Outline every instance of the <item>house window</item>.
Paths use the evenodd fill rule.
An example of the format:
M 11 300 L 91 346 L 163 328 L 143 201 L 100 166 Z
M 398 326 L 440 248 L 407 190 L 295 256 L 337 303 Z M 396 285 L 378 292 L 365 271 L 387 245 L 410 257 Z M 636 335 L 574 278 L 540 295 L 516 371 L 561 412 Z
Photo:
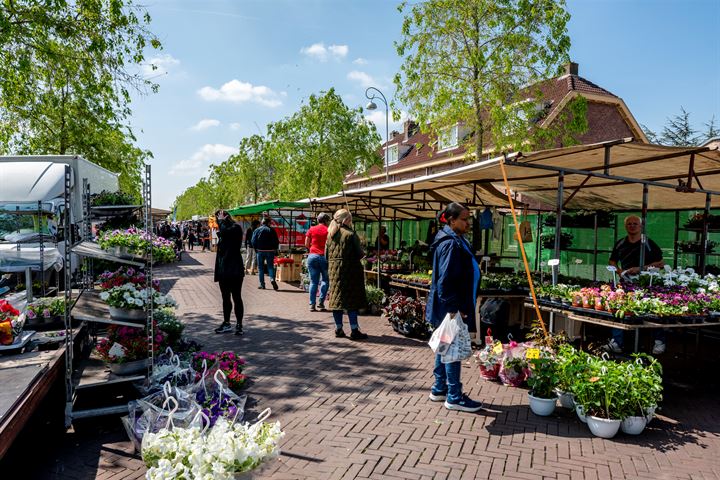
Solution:
M 386 148 L 388 148 L 387 157 L 388 165 L 393 165 L 398 163 L 399 157 L 399 151 L 398 144 L 396 144 L 389 147 Z
M 447 150 L 458 146 L 458 126 L 454 124 L 454 126 L 441 130 L 439 134 L 438 143 L 438 151 Z

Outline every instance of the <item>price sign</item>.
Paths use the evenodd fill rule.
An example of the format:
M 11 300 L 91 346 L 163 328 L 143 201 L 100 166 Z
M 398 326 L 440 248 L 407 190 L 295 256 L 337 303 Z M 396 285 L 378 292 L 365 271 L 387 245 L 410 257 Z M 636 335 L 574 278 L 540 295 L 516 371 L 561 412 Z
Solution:
M 540 350 L 536 348 L 530 348 L 526 350 L 526 359 L 539 359 L 540 355 Z
M 493 353 L 497 354 L 501 354 L 503 351 L 503 347 L 502 345 L 499 341 L 495 343 L 493 349 Z

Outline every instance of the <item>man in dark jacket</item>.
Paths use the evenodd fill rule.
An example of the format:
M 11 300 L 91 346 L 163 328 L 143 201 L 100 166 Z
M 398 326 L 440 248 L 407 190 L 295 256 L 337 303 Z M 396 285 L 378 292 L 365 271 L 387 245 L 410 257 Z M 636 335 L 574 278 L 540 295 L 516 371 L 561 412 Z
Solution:
M 215 264 L 214 281 L 219 283 L 223 305 L 223 323 L 215 329 L 215 333 L 224 333 L 232 331 L 230 317 L 234 302 L 236 320 L 235 335 L 243 335 L 243 323 L 244 307 L 241 295 L 242 285 L 244 277 L 244 263 L 241 251 L 243 240 L 243 234 L 242 227 L 234 221 L 223 209 L 215 213 L 219 226 L 217 252 Z
M 262 225 L 253 232 L 251 243 L 256 252 L 259 283 L 259 289 L 265 289 L 264 274 L 264 262 L 267 262 L 268 271 L 273 289 L 278 291 L 278 286 L 275 279 L 275 274 L 274 259 L 279 247 L 279 240 L 277 234 L 274 229 L 270 227 L 272 221 L 270 217 L 265 217 L 262 221 Z
M 247 229 L 245 237 L 245 246 L 247 254 L 246 259 L 246 273 L 252 275 L 256 273 L 257 267 L 257 263 L 256 253 L 252 245 L 252 237 L 254 232 L 260 225 L 260 220 L 253 220 L 250 227 Z

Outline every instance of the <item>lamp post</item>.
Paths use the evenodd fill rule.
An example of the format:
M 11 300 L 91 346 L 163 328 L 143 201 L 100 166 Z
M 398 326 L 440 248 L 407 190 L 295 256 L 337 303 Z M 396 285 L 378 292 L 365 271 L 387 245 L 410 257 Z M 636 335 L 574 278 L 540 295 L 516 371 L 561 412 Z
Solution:
M 375 87 L 370 87 L 366 89 L 365 96 L 370 100 L 366 107 L 368 110 L 372 111 L 377 109 L 377 105 L 374 101 L 376 98 L 382 100 L 385 105 L 386 115 L 385 114 L 386 119 L 385 166 L 385 177 L 386 183 L 389 183 L 388 162 L 388 157 L 389 127 L 389 106 L 385 96 L 380 90 Z M 376 246 L 377 278 L 377 287 L 381 289 L 381 271 L 380 248 L 379 240 Z M 380 207 L 380 212 L 382 215 L 382 207 Z
M 386 115 L 386 131 L 385 154 L 385 170 L 386 184 L 389 180 L 388 167 L 388 147 L 387 143 L 389 142 L 389 106 L 385 96 L 380 90 L 375 87 L 370 87 L 366 89 L 365 96 L 370 100 L 365 109 L 372 111 L 377 109 L 377 104 L 373 101 L 376 99 L 382 100 L 385 105 Z

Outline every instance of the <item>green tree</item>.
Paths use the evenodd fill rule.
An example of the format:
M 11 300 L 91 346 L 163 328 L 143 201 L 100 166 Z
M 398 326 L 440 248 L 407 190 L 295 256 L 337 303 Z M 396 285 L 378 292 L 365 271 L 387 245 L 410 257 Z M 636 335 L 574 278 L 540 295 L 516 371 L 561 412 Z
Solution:
M 134 5 L 132 0 L 77 0 L 73 2 L 62 0 L 7 0 L 0 3 L 0 133 L 0 149 L 4 152 L 46 154 L 78 154 L 121 174 L 121 184 L 124 189 L 138 193 L 142 162 L 150 154 L 133 146 L 135 139 L 127 125 L 131 90 L 143 93 L 157 89 L 156 85 L 142 77 L 139 67 L 144 61 L 144 53 L 147 48 L 160 48 L 160 42 L 148 30 L 150 19 L 145 10 Z
M 203 178 L 196 184 L 188 188 L 176 198 L 172 208 L 177 210 L 177 219 L 182 220 L 190 219 L 194 215 L 199 215 L 204 216 L 215 211 L 218 207 L 215 202 L 215 193 L 212 186 L 207 180 Z
M 690 114 L 681 105 L 681 112 L 673 117 L 667 119 L 667 123 L 663 128 L 659 138 L 660 143 L 665 145 L 680 146 L 693 146 L 699 144 L 703 139 L 698 130 L 693 127 L 690 122 Z
M 473 133 L 467 137 L 468 151 L 480 159 L 484 149 L 492 145 L 494 149 L 519 148 L 527 143 L 547 143 L 548 134 L 533 126 L 543 112 L 539 89 L 527 87 L 555 75 L 562 64 L 568 61 L 570 41 L 567 31 L 568 14 L 564 0 L 429 0 L 414 4 L 402 3 L 399 8 L 405 15 L 402 28 L 402 38 L 396 45 L 397 52 L 404 59 L 400 71 L 395 78 L 398 99 L 405 104 L 421 126 L 428 126 L 432 134 L 439 135 L 444 128 L 460 123 Z M 568 112 L 563 120 L 554 124 L 555 129 L 587 129 L 585 116 L 586 104 L 580 99 Z
M 334 193 L 341 189 L 344 177 L 353 170 L 364 174 L 372 165 L 379 165 L 381 160 L 376 150 L 381 141 L 373 124 L 364 118 L 361 109 L 349 109 L 331 87 L 329 91 L 311 95 L 306 104 L 290 117 L 270 125 L 266 151 L 272 160 L 274 192 L 279 198 L 293 200 L 305 197 L 316 197 Z

